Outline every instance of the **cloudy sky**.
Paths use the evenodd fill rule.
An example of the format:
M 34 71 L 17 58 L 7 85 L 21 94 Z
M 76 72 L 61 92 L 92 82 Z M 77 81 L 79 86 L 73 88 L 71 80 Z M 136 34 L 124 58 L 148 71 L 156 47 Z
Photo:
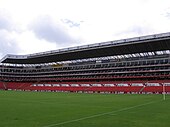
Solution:
M 0 0 L 0 58 L 7 54 L 27 54 L 46 51 L 75 46 L 96 43 L 114 40 L 127 38 L 151 34 L 170 32 L 170 0 Z

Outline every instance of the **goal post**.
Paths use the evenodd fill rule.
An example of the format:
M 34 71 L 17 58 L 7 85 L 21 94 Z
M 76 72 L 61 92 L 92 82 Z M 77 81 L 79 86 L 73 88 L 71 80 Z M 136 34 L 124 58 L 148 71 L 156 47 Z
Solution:
M 163 94 L 162 92 L 163 96 L 163 100 L 166 100 L 166 94 L 165 87 L 165 83 L 161 84 L 163 85 Z

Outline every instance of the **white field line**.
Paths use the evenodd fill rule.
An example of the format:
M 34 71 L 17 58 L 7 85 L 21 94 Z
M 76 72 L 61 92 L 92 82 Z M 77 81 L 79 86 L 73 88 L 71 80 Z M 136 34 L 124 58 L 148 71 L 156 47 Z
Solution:
M 89 116 L 76 119 L 71 120 L 58 123 L 45 126 L 42 127 L 52 127 L 60 125 L 62 125 L 70 123 L 84 120 L 88 119 L 102 116 L 106 115 L 110 115 L 115 113 L 125 111 L 139 107 L 147 105 L 154 103 L 161 102 L 159 101 L 153 101 L 151 102 L 150 102 L 138 105 L 130 107 L 119 109 L 121 110 L 110 111 L 112 112 L 107 112 L 99 114 Z

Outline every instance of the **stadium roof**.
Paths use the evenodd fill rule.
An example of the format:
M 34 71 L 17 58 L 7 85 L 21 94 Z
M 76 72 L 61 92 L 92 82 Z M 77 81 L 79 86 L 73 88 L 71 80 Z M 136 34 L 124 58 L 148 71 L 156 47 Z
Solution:
M 121 55 L 138 53 L 151 52 L 159 51 L 170 50 L 170 33 L 161 33 L 163 34 L 159 34 L 144 36 L 138 37 L 125 39 L 113 41 L 106 42 L 80 46 L 50 51 L 32 54 L 24 55 L 7 55 L 3 58 L 2 58 L 0 62 L 2 63 L 19 64 L 33 64 L 48 63 L 64 61 L 82 59 L 110 56 Z

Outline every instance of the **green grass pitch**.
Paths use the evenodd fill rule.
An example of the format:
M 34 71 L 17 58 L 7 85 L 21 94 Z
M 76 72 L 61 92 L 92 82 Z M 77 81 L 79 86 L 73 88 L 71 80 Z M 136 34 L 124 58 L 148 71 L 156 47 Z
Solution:
M 0 127 L 170 127 L 170 95 L 166 95 L 166 99 L 165 102 L 162 98 L 162 95 L 151 95 L 121 94 L 93 94 L 71 93 L 65 93 L 43 92 L 33 92 L 11 91 L 0 91 Z

